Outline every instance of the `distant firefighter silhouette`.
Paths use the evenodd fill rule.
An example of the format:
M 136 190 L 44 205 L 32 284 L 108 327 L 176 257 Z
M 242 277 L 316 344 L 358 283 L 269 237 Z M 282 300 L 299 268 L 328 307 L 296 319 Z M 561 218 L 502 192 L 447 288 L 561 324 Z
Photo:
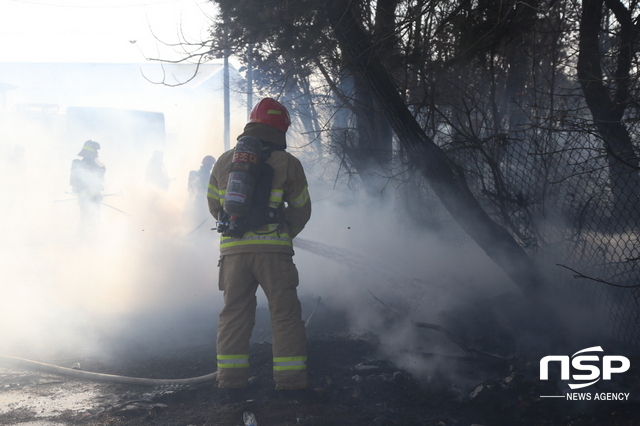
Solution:
M 78 196 L 78 203 L 81 209 L 81 220 L 97 219 L 100 205 L 103 197 L 102 192 L 104 188 L 104 178 L 106 169 L 104 165 L 97 160 L 100 144 L 92 140 L 88 140 L 84 144 L 82 149 L 78 154 L 82 159 L 73 159 L 71 167 L 70 183 L 72 187 L 72 192 Z
M 163 190 L 168 190 L 171 179 L 167 172 L 163 161 L 164 153 L 158 150 L 155 150 L 148 164 L 146 172 L 146 181 Z
M 212 168 L 216 161 L 214 157 L 210 155 L 206 155 L 203 159 L 199 170 L 191 170 L 189 174 L 188 183 L 188 191 L 191 197 L 206 199 L 207 190 Z
M 207 155 L 202 159 L 201 166 L 198 170 L 190 170 L 188 177 L 188 188 L 189 197 L 185 208 L 186 218 L 196 227 L 194 231 L 200 228 L 211 216 L 208 209 L 207 194 L 208 186 L 212 168 L 216 161 L 213 156 Z

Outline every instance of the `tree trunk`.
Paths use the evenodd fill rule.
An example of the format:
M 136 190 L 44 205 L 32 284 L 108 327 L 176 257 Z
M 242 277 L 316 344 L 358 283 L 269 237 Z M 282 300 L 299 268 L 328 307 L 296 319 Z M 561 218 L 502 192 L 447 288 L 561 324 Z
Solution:
M 490 218 L 482 208 L 469 189 L 461 169 L 451 161 L 433 141 L 429 138 L 412 115 L 399 93 L 389 74 L 380 61 L 368 35 L 359 27 L 357 19 L 351 14 L 350 1 L 340 0 L 324 0 L 323 4 L 326 15 L 339 43 L 346 63 L 356 75 L 359 75 L 374 95 L 413 165 L 420 170 L 443 204 L 458 223 L 478 244 L 511 278 L 528 296 L 532 296 L 542 287 L 539 272 L 533 261 L 506 230 Z
M 616 16 L 621 26 L 620 37 L 620 47 L 617 57 L 617 68 L 615 72 L 616 92 L 612 100 L 609 89 L 604 84 L 601 62 L 602 57 L 599 48 L 599 38 L 603 13 L 604 0 L 584 0 L 580 26 L 579 56 L 577 66 L 578 77 L 596 128 L 603 141 L 607 156 L 609 168 L 609 180 L 613 198 L 613 210 L 612 219 L 618 222 L 609 230 L 621 230 L 636 226 L 640 213 L 640 195 L 639 162 L 629 133 L 622 120 L 629 98 L 628 89 L 634 28 L 629 11 L 614 0 L 613 4 L 619 6 Z
M 377 103 L 373 94 L 368 87 L 361 82 L 356 83 L 354 101 L 355 125 L 357 137 L 355 149 L 349 151 L 350 161 L 354 166 L 362 180 L 364 188 L 370 196 L 381 196 L 387 181 L 385 175 L 389 173 L 392 155 L 392 129 Z
M 381 196 L 387 183 L 385 176 L 390 170 L 392 155 L 392 148 L 393 132 L 371 90 L 356 77 L 354 92 L 354 111 L 357 136 L 356 149 L 350 152 L 350 159 L 362 180 L 367 193 L 372 196 Z M 395 10 L 397 6 L 398 0 L 380 0 L 377 4 L 374 20 L 373 36 L 376 40 L 379 54 L 386 57 L 391 55 L 396 43 L 394 35 L 395 27 Z

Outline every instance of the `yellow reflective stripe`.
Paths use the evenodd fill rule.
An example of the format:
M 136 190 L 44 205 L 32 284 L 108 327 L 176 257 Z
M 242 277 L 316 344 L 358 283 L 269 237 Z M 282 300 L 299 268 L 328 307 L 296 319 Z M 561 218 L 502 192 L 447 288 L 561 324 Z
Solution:
M 243 355 L 218 355 L 217 358 L 218 362 L 217 363 L 218 368 L 249 368 L 249 355 Z
M 208 184 L 208 186 L 207 197 L 215 200 L 219 200 L 224 199 L 224 195 L 226 194 L 226 190 L 218 190 L 214 185 L 210 184 Z
M 298 208 L 303 206 L 309 201 L 309 197 L 308 186 L 305 186 L 301 193 L 296 197 L 290 200 L 289 204 L 294 208 Z
M 307 356 L 299 356 L 297 357 L 273 357 L 273 371 L 296 370 L 301 370 L 306 369 Z
M 217 355 L 217 359 L 220 360 L 228 360 L 243 359 L 247 360 L 249 358 L 249 354 L 241 354 L 239 355 Z
M 249 363 L 236 364 L 232 364 L 222 363 L 218 362 L 217 367 L 218 369 L 229 368 L 227 369 L 234 368 L 250 368 L 250 367 Z
M 273 370 L 276 371 L 296 370 L 304 370 L 306 369 L 306 365 L 283 366 L 275 366 L 274 364 Z
M 272 241 L 258 240 L 248 241 L 244 240 L 238 240 L 234 242 L 225 243 L 221 243 L 220 247 L 221 249 L 235 247 L 239 246 L 254 245 L 274 245 L 292 247 L 291 241 Z
M 269 200 L 269 207 L 272 208 L 278 208 L 282 202 L 283 201 L 284 191 L 280 189 L 272 189 Z
M 279 245 L 292 247 L 291 237 L 288 233 L 284 233 L 264 235 L 256 234 L 252 232 L 247 232 L 241 239 L 230 237 L 221 237 L 220 249 L 231 247 L 257 244 L 270 245 Z
M 274 357 L 273 360 L 274 363 L 293 362 L 298 362 L 302 361 L 306 362 L 307 358 L 307 356 L 296 356 L 292 357 Z
M 283 113 L 279 110 L 267 110 L 267 114 L 280 115 Z

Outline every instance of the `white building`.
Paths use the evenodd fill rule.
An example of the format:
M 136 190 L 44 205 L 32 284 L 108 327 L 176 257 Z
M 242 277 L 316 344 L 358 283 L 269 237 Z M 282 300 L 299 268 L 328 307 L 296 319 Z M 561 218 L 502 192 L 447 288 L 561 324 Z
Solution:
M 75 155 L 86 139 L 93 139 L 102 144 L 102 156 L 136 155 L 146 162 L 154 150 L 162 150 L 168 162 L 197 164 L 205 154 L 217 156 L 223 152 L 223 68 L 221 63 L 191 64 L 170 64 L 155 62 L 138 64 L 76 63 L 0 63 L 0 144 L 3 152 L 12 152 L 17 145 L 28 155 L 31 150 L 46 150 L 53 160 L 58 156 L 65 161 Z M 237 135 L 246 121 L 245 95 L 240 91 L 241 77 L 232 66 L 230 70 L 231 90 L 231 135 Z

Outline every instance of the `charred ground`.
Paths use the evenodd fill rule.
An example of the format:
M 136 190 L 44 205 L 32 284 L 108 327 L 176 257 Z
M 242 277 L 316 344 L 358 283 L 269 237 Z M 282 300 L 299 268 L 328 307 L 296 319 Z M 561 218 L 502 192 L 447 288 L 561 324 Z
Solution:
M 542 382 L 538 378 L 539 359 L 546 354 L 523 350 L 503 360 L 482 356 L 446 356 L 424 353 L 415 355 L 434 362 L 432 370 L 418 375 L 399 367 L 387 357 L 388 350 L 373 336 L 352 336 L 341 327 L 344 323 L 335 312 L 317 314 L 316 328 L 309 327 L 309 368 L 311 384 L 317 391 L 315 399 L 283 396 L 274 390 L 271 375 L 271 345 L 267 342 L 255 342 L 251 349 L 252 375 L 256 378 L 250 389 L 238 395 L 222 392 L 213 383 L 194 386 L 142 387 L 104 383 L 96 384 L 36 373 L 0 368 L 0 398 L 10 392 L 21 392 L 29 398 L 48 396 L 53 400 L 67 394 L 91 392 L 94 396 L 90 407 L 61 409 L 48 414 L 35 406 L 15 406 L 0 412 L 0 425 L 118 425 L 233 426 L 243 424 L 242 415 L 246 410 L 254 413 L 259 425 L 465 425 L 635 425 L 639 409 L 637 390 L 640 374 L 636 366 L 638 359 L 631 359 L 632 369 L 612 385 L 618 390 L 632 393 L 630 402 L 596 401 L 585 402 L 543 399 L 541 395 L 562 394 L 561 383 L 552 381 Z M 65 366 L 80 364 L 82 370 L 129 376 L 156 378 L 185 378 L 207 374 L 215 369 L 215 347 L 211 344 L 175 347 L 168 345 L 151 355 L 140 350 L 123 349 L 111 357 L 91 356 L 82 357 L 60 356 L 39 361 Z

